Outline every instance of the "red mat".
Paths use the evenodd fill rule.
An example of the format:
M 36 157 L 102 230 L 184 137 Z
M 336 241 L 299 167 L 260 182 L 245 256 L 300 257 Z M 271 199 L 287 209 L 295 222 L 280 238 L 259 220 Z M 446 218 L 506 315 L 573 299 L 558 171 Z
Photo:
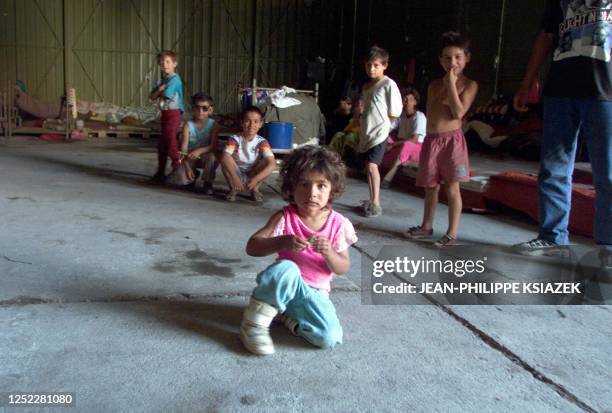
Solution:
M 537 176 L 523 173 L 511 172 L 506 172 L 490 177 L 488 190 L 484 194 L 485 198 L 498 202 L 507 206 L 524 212 L 534 219 L 539 220 L 538 209 Z M 593 230 L 595 193 L 593 189 L 581 188 L 574 186 L 572 190 L 572 197 L 570 218 L 568 230 L 572 233 L 593 237 Z
M 463 208 L 464 211 L 479 212 L 483 212 L 489 209 L 486 203 L 483 192 L 466 190 L 465 188 L 461 188 L 461 192 Z M 414 178 L 404 175 L 399 171 L 395 176 L 393 180 L 393 187 L 416 195 L 423 196 L 425 192 L 423 187 L 417 186 Z M 439 193 L 439 202 L 447 203 L 445 191 L 442 188 Z M 381 178 L 387 171 L 383 168 L 381 168 Z

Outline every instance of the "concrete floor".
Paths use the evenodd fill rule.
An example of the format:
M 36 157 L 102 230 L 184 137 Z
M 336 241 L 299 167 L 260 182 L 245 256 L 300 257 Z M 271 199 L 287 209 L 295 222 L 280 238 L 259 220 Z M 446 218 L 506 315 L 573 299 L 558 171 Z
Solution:
M 384 216 L 368 220 L 355 215 L 351 207 L 367 196 L 366 184 L 351 179 L 347 194 L 335 206 L 357 226 L 360 241 L 351 251 L 352 265 L 349 275 L 336 278 L 332 295 L 345 331 L 345 343 L 331 351 L 316 350 L 281 327 L 272 327 L 278 353 L 265 358 L 248 355 L 238 340 L 238 326 L 257 273 L 269 264 L 272 258 L 252 258 L 244 254 L 245 240 L 284 204 L 274 190 L 274 180 L 265 188 L 266 202 L 259 208 L 242 198 L 234 204 L 184 191 L 150 186 L 141 183 L 155 170 L 155 144 L 136 140 L 101 139 L 84 142 L 42 142 L 18 136 L 0 147 L 0 392 L 75 392 L 77 406 L 70 411 L 97 412 L 235 412 L 239 411 L 430 412 L 612 412 L 612 306 L 518 306 L 362 305 L 361 295 L 361 261 L 375 258 L 382 245 L 404 246 L 416 254 L 432 253 L 430 243 L 401 241 L 397 233 L 420 221 L 422 199 L 394 191 L 383 191 Z M 460 236 L 469 244 L 503 250 L 511 244 L 532 238 L 537 227 L 519 215 L 463 215 Z M 446 226 L 445 208 L 441 206 L 435 232 L 442 234 Z M 589 240 L 575 237 L 576 249 L 583 252 L 593 247 Z M 502 265 L 498 270 L 511 278 L 516 268 Z M 42 411 L 38 409 L 0 407 L 0 411 Z

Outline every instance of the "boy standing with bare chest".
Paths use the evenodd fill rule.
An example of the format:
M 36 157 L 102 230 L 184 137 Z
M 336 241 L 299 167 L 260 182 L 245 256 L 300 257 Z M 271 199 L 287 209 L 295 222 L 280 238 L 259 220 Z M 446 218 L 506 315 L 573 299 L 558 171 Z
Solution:
M 469 167 L 467 146 L 462 131 L 462 120 L 476 97 L 478 86 L 476 82 L 466 77 L 463 72 L 471 57 L 469 49 L 469 41 L 457 32 L 446 32 L 441 37 L 441 45 L 440 62 L 446 73 L 443 78 L 432 81 L 428 88 L 427 111 L 427 134 L 421 153 L 416 183 L 425 188 L 425 204 L 422 225 L 412 227 L 403 234 L 408 239 L 428 238 L 433 234 L 433 222 L 440 187 L 443 183 L 448 201 L 449 223 L 446 234 L 434 244 L 439 247 L 456 244 L 462 207 L 462 203 L 459 182 L 469 181 Z

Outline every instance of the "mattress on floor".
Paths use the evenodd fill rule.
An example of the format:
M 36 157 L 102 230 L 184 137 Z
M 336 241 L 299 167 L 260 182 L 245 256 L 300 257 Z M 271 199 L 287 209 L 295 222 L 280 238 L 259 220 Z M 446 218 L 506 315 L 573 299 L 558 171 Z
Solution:
M 511 208 L 524 212 L 534 219 L 538 220 L 538 204 L 537 175 L 515 172 L 505 172 L 490 177 L 488 189 L 483 196 L 487 199 L 498 202 Z M 595 192 L 593 186 L 581 184 L 573 184 L 570 218 L 568 229 L 571 233 L 592 237 L 593 231 Z

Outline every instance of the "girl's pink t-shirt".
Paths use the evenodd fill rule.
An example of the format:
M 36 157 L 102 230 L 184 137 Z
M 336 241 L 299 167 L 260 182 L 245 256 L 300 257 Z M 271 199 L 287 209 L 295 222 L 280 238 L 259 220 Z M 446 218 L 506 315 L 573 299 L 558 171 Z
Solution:
M 333 249 L 337 252 L 345 251 L 349 246 L 357 241 L 357 237 L 353 225 L 346 217 L 335 211 L 331 210 L 326 222 L 319 231 L 312 230 L 303 223 L 294 206 L 290 205 L 283 209 L 283 215 L 275 227 L 273 236 L 294 235 L 307 241 L 312 236 L 323 236 L 330 240 Z M 310 245 L 301 252 L 296 252 L 288 250 L 283 250 L 279 252 L 277 260 L 287 259 L 296 263 L 300 269 L 302 277 L 307 284 L 311 287 L 328 291 L 331 289 L 331 281 L 333 274 L 322 255 L 318 253 Z

